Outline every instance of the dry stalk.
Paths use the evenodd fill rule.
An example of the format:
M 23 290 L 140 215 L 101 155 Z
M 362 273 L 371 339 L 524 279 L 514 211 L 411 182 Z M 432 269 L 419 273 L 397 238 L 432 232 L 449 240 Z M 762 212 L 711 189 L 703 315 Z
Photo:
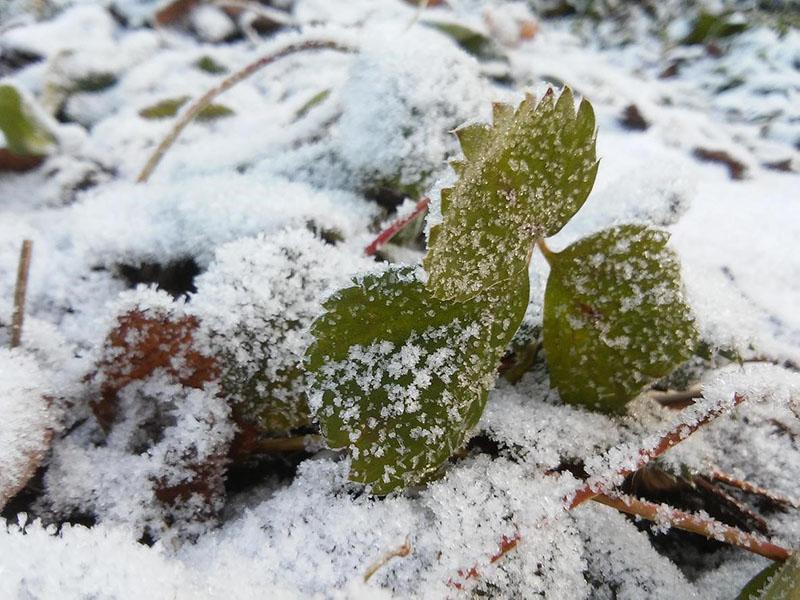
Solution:
M 254 443 L 252 449 L 252 453 L 263 453 L 268 454 L 272 453 L 309 451 L 309 449 L 318 448 L 323 446 L 323 440 L 321 436 L 317 435 L 306 435 L 302 436 L 283 438 L 266 438 Z
M 14 310 L 12 319 L 10 347 L 13 348 L 19 347 L 21 343 L 26 299 L 27 289 L 29 274 L 33 241 L 25 239 L 22 243 L 18 267 L 14 299 Z
M 708 478 L 712 480 L 738 489 L 747 493 L 763 497 L 776 504 L 791 508 L 800 509 L 800 502 L 767 489 L 736 478 L 728 474 L 715 470 L 708 474 Z
M 735 394 L 732 406 L 720 407 L 712 410 L 692 424 L 681 423 L 663 435 L 655 445 L 650 448 L 644 448 L 639 451 L 639 457 L 635 464 L 618 470 L 614 474 L 623 477 L 639 469 L 671 448 L 708 423 L 737 406 L 747 398 L 740 394 Z M 599 493 L 596 484 L 588 482 L 575 493 L 569 504 L 569 509 L 573 509 Z
M 355 49 L 332 40 L 320 40 L 313 39 L 302 42 L 292 43 L 275 52 L 262 57 L 227 77 L 191 104 L 180 115 L 170 131 L 153 152 L 150 156 L 136 179 L 137 183 L 147 182 L 152 173 L 160 162 L 164 155 L 173 145 L 187 125 L 192 122 L 197 115 L 220 95 L 240 82 L 246 79 L 258 71 L 282 58 L 304 51 L 328 49 L 343 52 L 354 52 Z
M 386 553 L 368 568 L 364 575 L 364 583 L 368 582 L 371 577 L 381 568 L 390 561 L 395 558 L 408 556 L 412 552 L 412 548 L 408 535 L 403 544 L 399 547 Z
M 606 494 L 597 494 L 591 498 L 597 502 L 611 507 L 622 512 L 640 517 L 656 523 L 698 534 L 710 539 L 715 539 L 755 553 L 775 561 L 784 561 L 791 555 L 790 551 L 774 544 L 759 536 L 753 535 L 709 517 L 704 517 L 629 496 L 610 496 Z

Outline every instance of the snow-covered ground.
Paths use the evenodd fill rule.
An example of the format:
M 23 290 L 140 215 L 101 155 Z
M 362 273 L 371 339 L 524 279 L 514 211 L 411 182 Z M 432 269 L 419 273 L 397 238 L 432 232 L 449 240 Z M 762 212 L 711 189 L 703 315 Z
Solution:
M 500 598 L 732 598 L 769 561 L 736 548 L 709 547 L 651 532 L 610 508 L 590 502 L 569 513 L 562 504 L 577 482 L 563 464 L 583 464 L 590 475 L 605 468 L 597 458 L 613 447 L 633 447 L 676 417 L 644 394 L 619 418 L 562 405 L 540 362 L 515 385 L 499 380 L 475 435 L 480 441 L 447 466 L 444 477 L 418 489 L 377 500 L 347 481 L 348 458 L 325 449 L 230 465 L 239 422 L 230 407 L 246 397 L 225 398 L 215 381 L 187 384 L 198 373 L 195 355 L 175 353 L 140 380 L 109 366 L 125 349 L 106 340 L 120 317 L 133 311 L 187 325 L 200 347 L 229 356 L 249 377 L 263 369 L 290 370 L 309 342 L 308 330 L 294 326 L 320 315 L 322 299 L 354 275 L 381 268 L 362 250 L 387 223 L 427 192 L 433 198 L 455 178 L 445 160 L 459 153 L 452 129 L 469 120 L 489 120 L 493 101 L 514 102 L 563 84 L 591 101 L 597 114 L 599 173 L 588 203 L 550 245 L 556 250 L 607 225 L 635 222 L 668 227 L 681 262 L 686 292 L 702 337 L 710 347 L 738 354 L 747 363 L 702 367 L 707 400 L 736 390 L 752 399 L 665 455 L 663 468 L 707 473 L 717 468 L 789 497 L 800 496 L 800 30 L 753 18 L 747 31 L 706 44 L 680 44 L 701 7 L 720 12 L 724 3 L 657 2 L 651 15 L 634 5 L 592 17 L 541 18 L 549 3 L 458 0 L 423 9 L 399 0 L 304 0 L 273 2 L 260 25 L 253 5 L 234 16 L 208 1 L 174 22 L 150 26 L 161 0 L 13 0 L 0 8 L 0 80 L 21 90 L 56 141 L 42 165 L 23 173 L 0 172 L 0 506 L 30 482 L 6 507 L 0 537 L 0 598 L 458 598 L 474 594 Z M 198 97 L 228 74 L 273 51 L 310 40 L 323 40 L 338 48 L 298 52 L 267 66 L 214 100 L 230 114 L 189 124 L 146 183 L 135 183 L 138 173 L 175 120 L 141 115 L 163 100 Z M 34 241 L 22 346 L 7 350 L 20 247 L 24 238 Z M 787 548 L 800 548 L 799 513 L 774 511 L 766 515 L 772 540 Z M 534 255 L 528 323 L 540 325 L 547 264 Z M 457 23 L 481 34 L 477 57 L 433 25 Z M 414 240 L 387 248 L 384 258 L 413 263 L 423 255 Z M 303 397 L 306 382 L 302 374 L 274 394 L 279 403 Z M 363 581 L 368 567 L 406 542 L 412 548 Z M 97 407 L 111 388 L 117 394 L 112 428 Z M 495 561 L 502 539 L 520 540 L 514 549 Z M 204 487 L 182 492 L 180 486 L 200 478 Z M 156 421 L 169 424 L 152 436 L 146 429 Z M 301 418 L 287 427 L 311 431 Z

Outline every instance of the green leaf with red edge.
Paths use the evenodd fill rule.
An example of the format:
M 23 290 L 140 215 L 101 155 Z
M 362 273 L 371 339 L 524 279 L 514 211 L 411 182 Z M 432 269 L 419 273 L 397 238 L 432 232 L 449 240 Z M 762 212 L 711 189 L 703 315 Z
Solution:
M 499 361 L 523 317 L 528 301 L 528 279 L 525 271 L 504 287 L 493 288 L 461 304 L 437 300 L 420 280 L 421 269 L 410 267 L 390 268 L 380 275 L 369 275 L 329 299 L 324 306 L 326 311 L 311 327 L 315 341 L 306 353 L 306 367 L 312 375 L 310 402 L 330 448 L 347 448 L 352 458 L 350 480 L 370 485 L 372 493 L 385 494 L 426 480 L 459 448 L 483 412 L 489 389 L 493 386 Z
M 510 279 L 526 268 L 531 245 L 536 239 L 556 234 L 582 206 L 593 186 L 597 169 L 595 149 L 595 120 L 592 106 L 584 99 L 576 112 L 572 93 L 567 87 L 557 99 L 551 88 L 538 104 L 530 94 L 516 109 L 506 104 L 494 104 L 493 124 L 472 124 L 456 130 L 465 159 L 451 163 L 459 177 L 455 185 L 442 191 L 441 202 L 442 223 L 431 227 L 428 242 L 429 250 L 422 264 L 430 276 L 428 286 L 436 298 L 464 301 L 482 291 Z
M 637 395 L 644 386 L 668 374 L 692 354 L 699 338 L 682 294 L 679 263 L 675 254 L 666 246 L 669 235 L 663 231 L 635 225 L 625 225 L 603 231 L 578 241 L 561 252 L 550 255 L 551 269 L 545 292 L 543 331 L 543 344 L 552 385 L 557 388 L 563 401 L 609 412 L 622 412 L 627 402 Z

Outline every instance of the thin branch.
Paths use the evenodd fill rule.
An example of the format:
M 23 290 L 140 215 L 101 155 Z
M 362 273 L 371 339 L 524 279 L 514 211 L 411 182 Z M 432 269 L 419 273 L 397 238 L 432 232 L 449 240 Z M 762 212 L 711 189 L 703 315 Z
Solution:
M 390 561 L 395 558 L 408 556 L 412 552 L 412 548 L 408 535 L 403 544 L 398 548 L 390 551 L 385 554 L 368 568 L 363 579 L 365 583 L 381 568 Z
M 708 538 L 724 542 L 760 555 L 775 561 L 785 561 L 792 553 L 788 550 L 774 544 L 758 536 L 752 535 L 734 527 L 729 526 L 709 517 L 705 517 L 628 496 L 613 497 L 605 494 L 597 494 L 591 499 L 597 502 L 611 507 L 622 512 L 640 517 L 659 524 L 664 523 L 671 527 L 698 534 Z
M 220 95 L 240 82 L 246 79 L 261 69 L 284 57 L 304 51 L 328 49 L 343 52 L 354 52 L 356 49 L 331 40 L 312 40 L 292 43 L 277 51 L 262 57 L 226 78 L 195 101 L 180 115 L 170 131 L 150 156 L 137 178 L 137 183 L 143 183 L 147 181 L 165 154 L 175 142 L 185 128 L 197 115 Z
M 747 398 L 743 395 L 735 393 L 732 405 L 714 408 L 692 424 L 680 423 L 666 433 L 650 448 L 640 448 L 637 461 L 633 464 L 616 470 L 612 475 L 623 477 L 639 469 L 652 460 L 660 456 L 703 426 L 737 406 Z M 569 504 L 569 509 L 573 509 L 591 498 L 599 492 L 599 484 L 590 481 L 584 484 L 575 494 Z
M 427 210 L 431 200 L 427 196 L 419 200 L 414 209 L 410 214 L 400 218 L 395 221 L 384 230 L 365 248 L 364 252 L 366 256 L 372 256 L 406 226 L 418 216 Z
M 15 348 L 21 345 L 27 289 L 29 274 L 33 241 L 26 239 L 22 244 L 20 254 L 14 298 L 14 310 L 12 319 L 10 347 Z
M 735 488 L 747 493 L 760 496 L 767 499 L 776 504 L 791 508 L 800 509 L 800 502 L 767 489 L 736 478 L 728 474 L 715 470 L 708 474 L 708 478 Z
M 213 3 L 222 8 L 230 8 L 242 12 L 250 12 L 258 17 L 275 24 L 291 26 L 297 24 L 291 15 L 283 11 L 248 0 L 213 0 Z
M 704 476 L 700 475 L 694 475 L 691 480 L 697 487 L 714 496 L 719 500 L 730 508 L 744 516 L 750 521 L 750 525 L 760 533 L 766 535 L 769 531 L 769 527 L 766 521 L 749 507 L 732 496 L 724 490 Z
M 518 531 L 510 538 L 504 535 L 502 536 L 498 552 L 490 557 L 489 563 L 492 564 L 502 559 L 508 553 L 517 548 L 519 542 L 521 537 Z M 480 576 L 476 565 L 466 571 L 460 570 L 458 573 L 465 581 L 469 579 L 476 579 Z M 447 583 L 453 587 L 460 590 L 464 587 L 462 583 L 451 580 Z
M 251 452 L 256 453 L 271 453 L 294 452 L 306 451 L 313 448 L 323 446 L 323 438 L 319 435 L 306 435 L 302 436 L 283 438 L 268 438 L 259 440 L 253 443 Z
M 685 390 L 674 390 L 664 391 L 652 390 L 647 392 L 647 396 L 654 400 L 663 406 L 673 409 L 681 409 L 694 403 L 694 401 L 702 396 L 702 386 L 698 385 L 694 385 Z
M 552 264 L 552 259 L 555 253 L 549 248 L 543 238 L 538 238 L 536 241 L 536 245 L 548 263 L 548 264 Z

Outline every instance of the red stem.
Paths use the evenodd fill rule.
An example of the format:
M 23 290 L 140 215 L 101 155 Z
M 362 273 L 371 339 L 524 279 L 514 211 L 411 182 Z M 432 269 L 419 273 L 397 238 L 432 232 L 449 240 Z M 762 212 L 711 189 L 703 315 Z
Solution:
M 366 256 L 372 256 L 393 237 L 419 215 L 426 211 L 430 203 L 430 199 L 426 196 L 419 200 L 411 214 L 394 221 L 389 227 L 384 230 L 366 247 L 364 252 Z
M 642 467 L 653 459 L 658 457 L 672 447 L 685 439 L 701 427 L 738 405 L 745 400 L 745 396 L 735 393 L 733 407 L 728 406 L 716 408 L 705 415 L 692 425 L 682 423 L 665 434 L 656 445 L 649 449 L 640 449 L 639 454 L 639 459 L 634 466 L 621 469 L 614 474 L 624 477 Z M 588 482 L 576 492 L 569 505 L 569 510 L 574 508 L 597 495 L 599 492 L 594 484 Z

